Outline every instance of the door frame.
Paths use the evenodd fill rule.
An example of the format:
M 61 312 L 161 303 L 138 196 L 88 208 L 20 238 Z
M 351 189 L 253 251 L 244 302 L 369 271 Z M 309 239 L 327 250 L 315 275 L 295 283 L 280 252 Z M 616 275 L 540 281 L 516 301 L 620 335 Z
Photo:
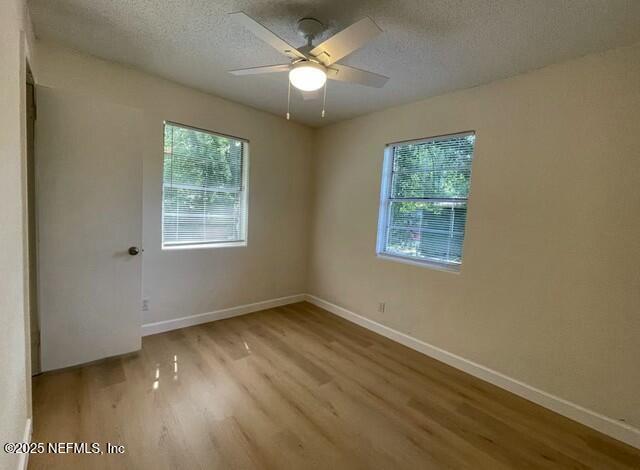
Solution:
M 39 374 L 41 369 L 40 344 L 40 323 L 38 305 L 39 294 L 38 283 L 38 249 L 37 226 L 36 189 L 35 166 L 35 121 L 37 117 L 37 110 L 35 88 L 35 81 L 27 62 L 25 92 L 25 126 L 26 147 L 23 183 L 25 190 L 25 202 L 24 217 L 26 229 L 25 250 L 27 259 L 25 267 L 26 268 L 25 281 L 26 297 L 28 301 L 28 313 L 30 361 L 32 376 Z

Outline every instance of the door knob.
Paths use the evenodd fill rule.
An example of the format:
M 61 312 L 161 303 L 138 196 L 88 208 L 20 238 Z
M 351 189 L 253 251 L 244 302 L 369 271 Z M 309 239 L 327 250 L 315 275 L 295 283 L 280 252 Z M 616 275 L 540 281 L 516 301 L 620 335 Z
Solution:
M 137 255 L 140 253 L 140 249 L 137 247 L 133 246 L 128 249 L 128 253 L 133 256 Z

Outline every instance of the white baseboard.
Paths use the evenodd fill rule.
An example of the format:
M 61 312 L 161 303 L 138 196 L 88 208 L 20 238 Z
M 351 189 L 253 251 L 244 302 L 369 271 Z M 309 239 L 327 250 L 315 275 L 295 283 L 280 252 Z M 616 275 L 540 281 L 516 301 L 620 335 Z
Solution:
M 298 302 L 305 300 L 305 294 L 299 294 L 238 306 L 179 318 L 151 323 L 142 325 L 142 336 L 146 336 L 205 323 L 217 320 L 233 317 L 280 306 Z
M 343 318 L 460 370 L 506 390 L 618 440 L 640 449 L 640 429 L 628 425 L 541 390 L 515 379 L 415 338 L 357 314 L 339 306 L 312 295 L 307 294 L 305 299 L 311 303 Z
M 27 418 L 25 425 L 25 429 L 22 442 L 29 443 L 31 442 L 32 432 L 32 418 Z M 29 453 L 23 453 L 19 455 L 18 466 L 18 470 L 27 470 L 28 466 Z

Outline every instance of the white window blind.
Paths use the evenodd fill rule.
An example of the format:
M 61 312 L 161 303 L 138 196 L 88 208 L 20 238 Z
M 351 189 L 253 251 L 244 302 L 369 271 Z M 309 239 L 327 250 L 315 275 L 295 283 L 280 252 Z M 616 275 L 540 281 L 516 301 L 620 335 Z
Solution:
M 166 122 L 164 128 L 163 204 L 162 209 L 162 248 L 241 245 L 246 243 L 247 225 L 247 189 L 248 141 L 176 124 Z
M 377 250 L 379 254 L 432 264 L 438 264 L 457 269 L 462 261 L 463 244 L 467 214 L 467 200 L 469 193 L 471 170 L 475 139 L 473 131 L 459 134 L 389 145 L 386 150 L 382 185 Z

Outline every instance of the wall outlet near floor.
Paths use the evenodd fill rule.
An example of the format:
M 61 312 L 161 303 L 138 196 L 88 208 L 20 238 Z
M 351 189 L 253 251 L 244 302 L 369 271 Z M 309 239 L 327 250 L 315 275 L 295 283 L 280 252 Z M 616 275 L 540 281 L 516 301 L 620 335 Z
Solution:
M 149 299 L 147 298 L 143 298 L 142 301 L 142 306 L 141 310 L 144 311 L 149 311 Z
M 378 312 L 383 313 L 385 312 L 386 307 L 386 303 L 384 302 L 380 302 L 378 305 Z

